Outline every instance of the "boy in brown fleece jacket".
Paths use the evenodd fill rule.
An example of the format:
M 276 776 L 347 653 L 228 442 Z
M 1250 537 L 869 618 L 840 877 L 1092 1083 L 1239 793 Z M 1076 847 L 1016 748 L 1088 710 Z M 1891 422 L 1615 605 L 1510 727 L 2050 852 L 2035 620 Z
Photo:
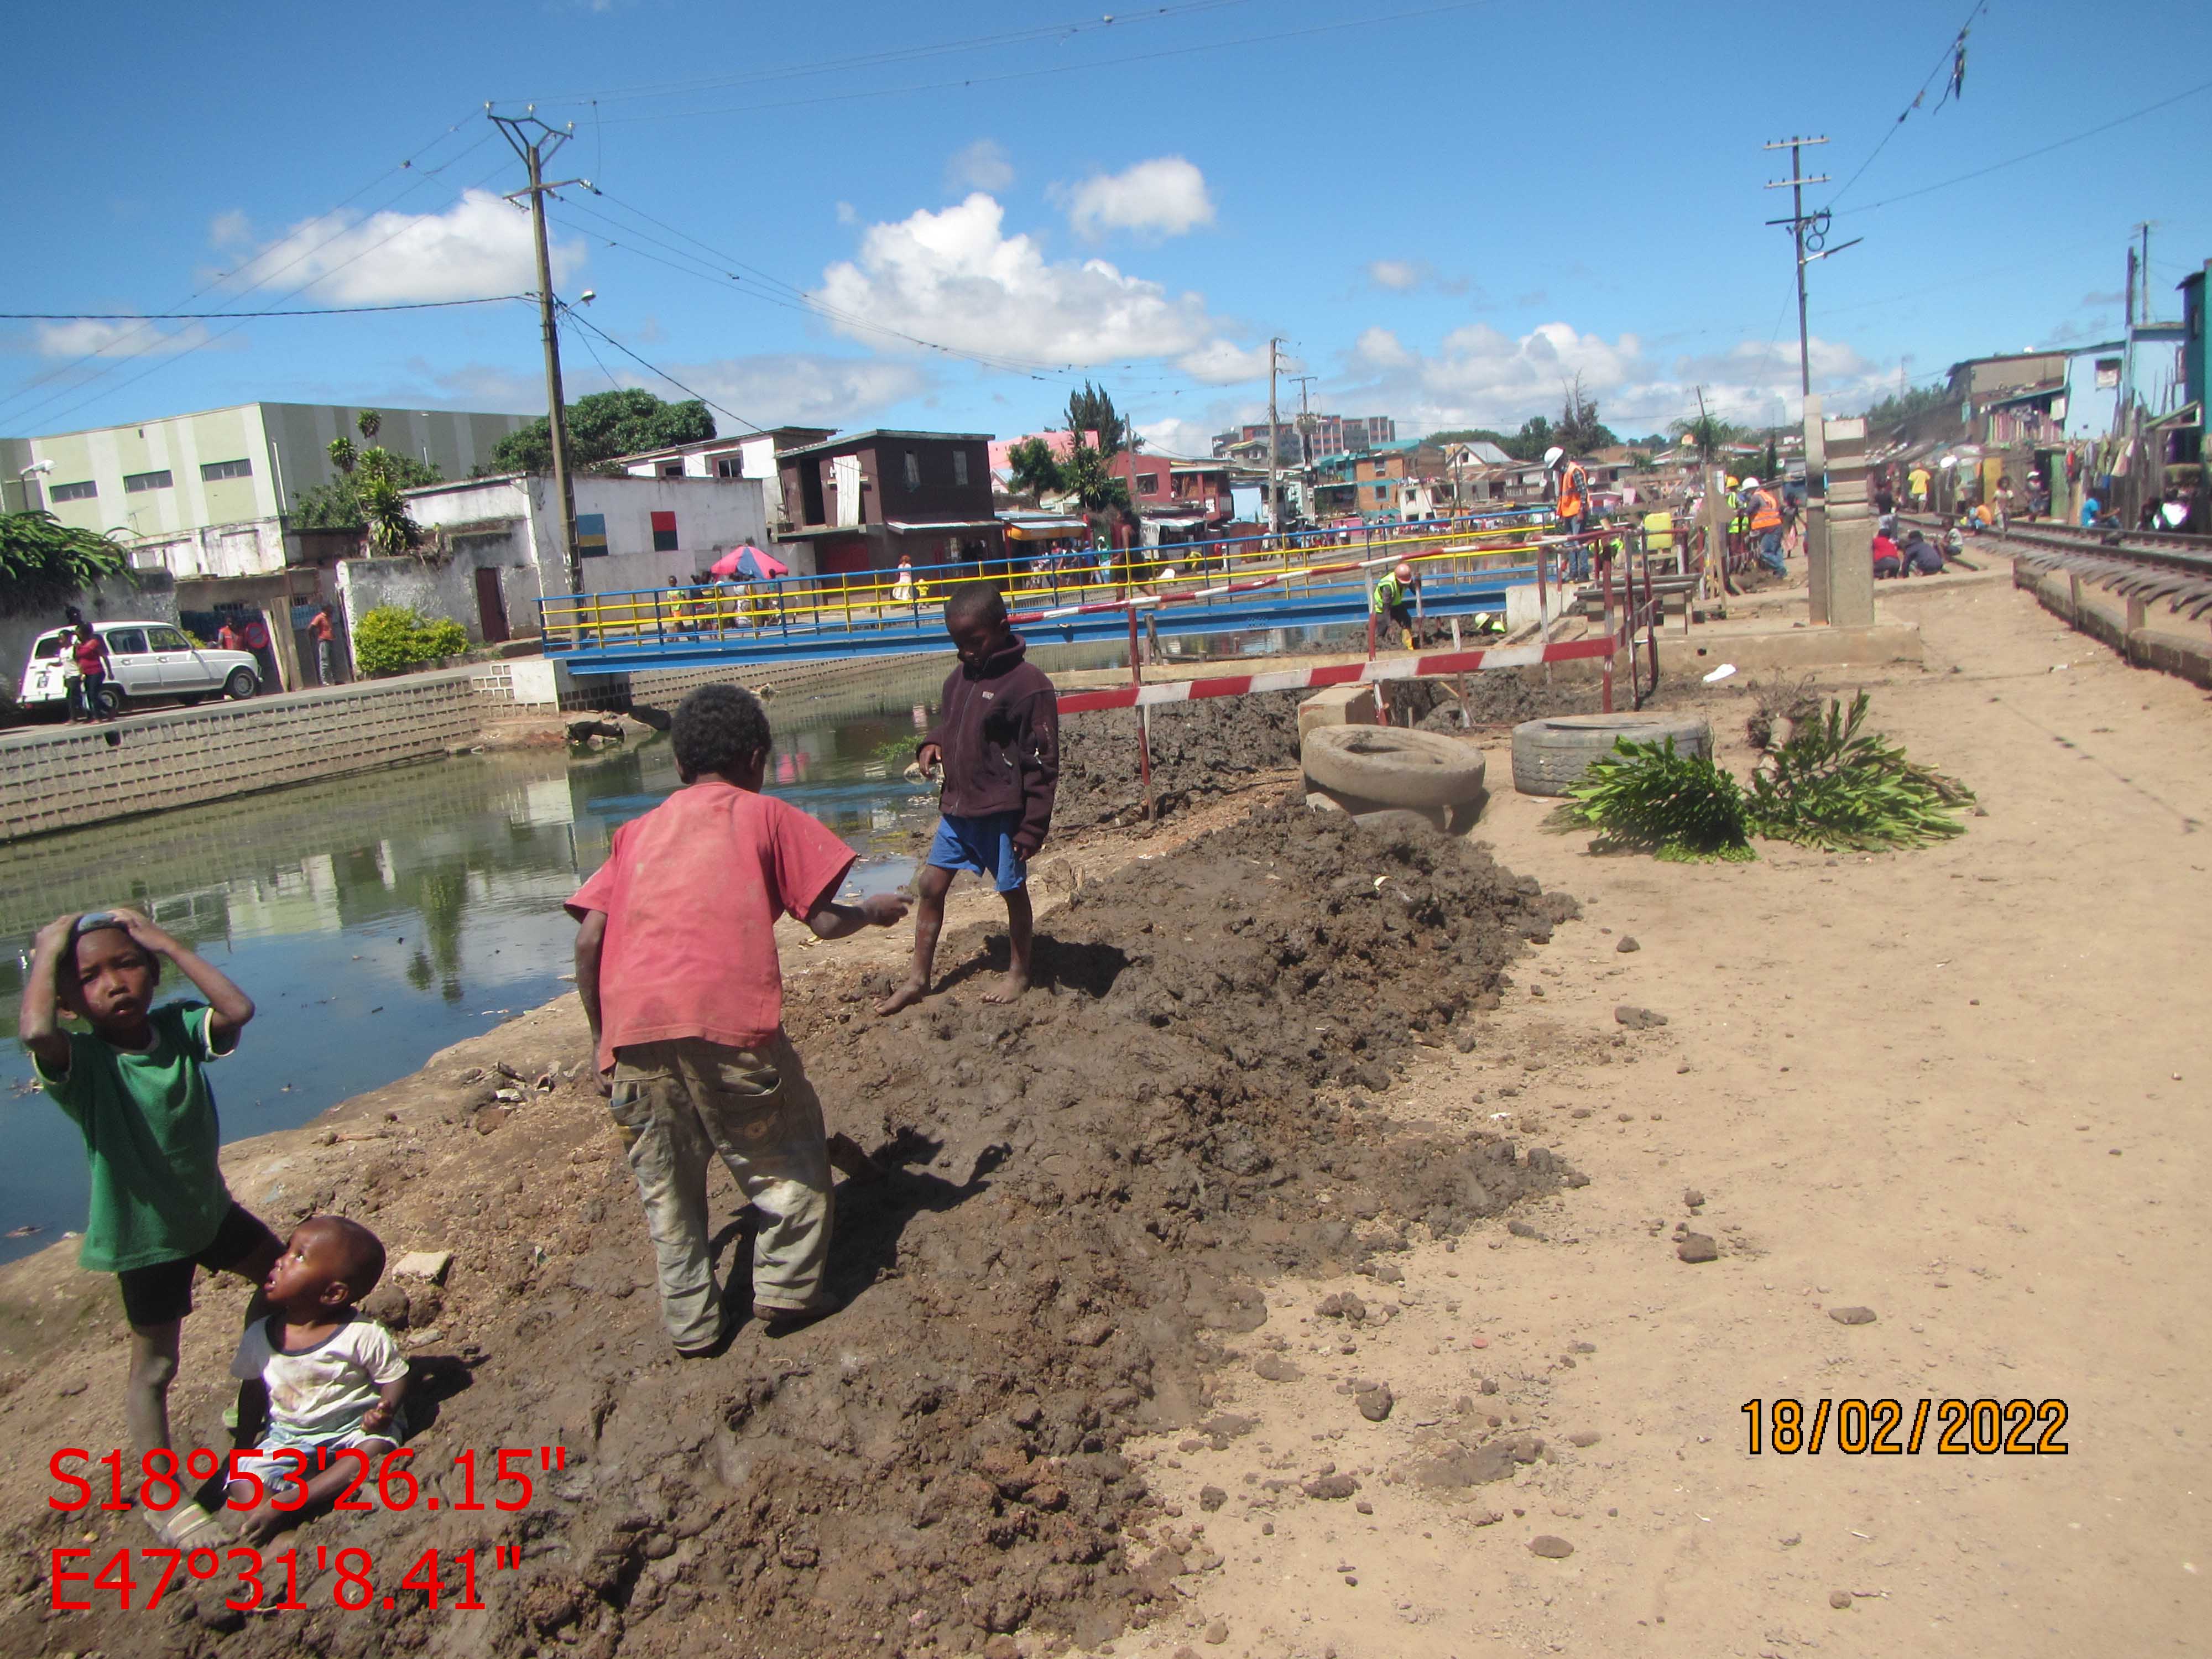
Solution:
M 918 900 L 913 969 L 908 979 L 876 1006 L 878 1014 L 892 1013 L 927 994 L 947 892 L 956 871 L 965 869 L 990 878 L 1006 902 L 1011 951 L 1010 969 L 985 1001 L 1010 1002 L 1029 988 L 1031 969 L 1032 910 L 1026 888 L 1026 866 L 1048 835 L 1059 768 L 1056 694 L 1047 675 L 1025 661 L 1025 644 L 1010 630 L 1002 595 L 994 586 L 977 581 L 957 588 L 946 604 L 945 623 L 960 659 L 945 684 L 938 720 L 916 754 L 925 774 L 942 759 L 945 769 L 939 829 L 915 884 Z

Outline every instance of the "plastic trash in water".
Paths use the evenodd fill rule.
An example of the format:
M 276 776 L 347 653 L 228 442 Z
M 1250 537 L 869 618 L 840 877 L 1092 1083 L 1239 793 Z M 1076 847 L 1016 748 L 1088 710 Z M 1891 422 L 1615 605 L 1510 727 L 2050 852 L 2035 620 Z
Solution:
M 1732 677 L 1739 671 L 1734 664 L 1723 664 L 1703 677 L 1704 684 L 1716 684 Z

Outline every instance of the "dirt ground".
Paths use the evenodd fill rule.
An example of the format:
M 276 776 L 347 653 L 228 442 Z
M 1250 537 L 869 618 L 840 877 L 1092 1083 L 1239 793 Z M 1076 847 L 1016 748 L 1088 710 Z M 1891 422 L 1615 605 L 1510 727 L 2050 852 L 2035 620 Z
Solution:
M 15 1517 L 0 1650 L 29 1653 L 902 1652 L 1328 1655 L 2190 1652 L 2205 1623 L 2205 1335 L 2191 1296 L 2208 1248 L 2201 1101 L 2212 1040 L 2184 1002 L 2211 910 L 2195 835 L 2212 811 L 2212 717 L 2192 687 L 2128 668 L 1996 583 L 1890 600 L 1926 631 L 1928 665 L 1874 681 L 1875 720 L 1915 755 L 1972 783 L 1986 811 L 1956 842 L 1911 854 L 1833 857 L 1767 846 L 1753 865 L 1695 867 L 1607 857 L 1540 827 L 1549 804 L 1497 792 L 1472 848 L 1246 811 L 1284 787 L 1270 779 L 1161 827 L 1048 848 L 1036 866 L 1057 985 L 1005 1013 L 975 1001 L 995 901 L 957 890 L 947 996 L 879 1025 L 862 1001 L 904 939 L 787 950 L 793 1021 L 837 1127 L 884 1146 L 898 1173 L 842 1196 L 840 1282 L 853 1306 L 811 1331 L 678 1367 L 659 1339 L 643 1230 L 594 1095 L 579 1080 L 505 1104 L 464 1070 L 501 1058 L 528 1077 L 582 1052 L 573 1009 L 541 1010 L 298 1132 L 234 1149 L 233 1184 L 273 1215 L 334 1206 L 370 1220 L 395 1248 L 456 1250 L 443 1290 L 410 1285 L 403 1317 L 437 1416 L 417 1437 L 425 1458 L 557 1442 L 580 1451 L 522 1514 L 319 1521 L 300 1540 L 374 1547 L 380 1584 L 422 1545 L 518 1544 L 525 1565 L 491 1576 L 484 1615 L 293 1613 L 226 1631 L 214 1612 L 46 1616 L 46 1551 L 146 1541 L 136 1516 L 43 1514 L 52 1448 L 118 1443 L 121 1344 L 110 1290 L 50 1250 L 0 1275 L 0 1500 Z M 2063 1401 L 2067 1456 L 1957 1456 L 1865 1457 L 1747 1453 L 1747 1401 L 1900 1400 Z M 188 1328 L 178 1438 L 213 1443 L 240 1291 L 209 1286 Z M 1739 769 L 1746 696 L 1704 694 Z M 1712 1239 L 1716 1260 L 1681 1260 L 1681 1226 Z

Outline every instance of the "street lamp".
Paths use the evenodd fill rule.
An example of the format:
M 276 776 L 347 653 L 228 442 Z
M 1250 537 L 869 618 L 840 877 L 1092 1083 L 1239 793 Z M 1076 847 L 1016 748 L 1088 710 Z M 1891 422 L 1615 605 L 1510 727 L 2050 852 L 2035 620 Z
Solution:
M 33 473 L 50 474 L 53 469 L 54 463 L 50 457 L 34 461 L 19 471 L 19 490 L 24 512 L 31 510 L 31 502 L 28 489 L 28 478 Z

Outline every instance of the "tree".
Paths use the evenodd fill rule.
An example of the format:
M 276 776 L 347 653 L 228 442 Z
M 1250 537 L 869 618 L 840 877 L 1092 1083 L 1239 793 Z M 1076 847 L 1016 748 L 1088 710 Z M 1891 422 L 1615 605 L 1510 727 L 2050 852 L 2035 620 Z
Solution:
M 1539 460 L 1546 451 L 1555 441 L 1549 421 L 1541 415 L 1529 417 L 1516 434 L 1500 441 L 1501 446 L 1513 459 L 1525 462 Z
M 1717 459 L 1724 447 L 1746 441 L 1752 434 L 1749 430 L 1708 412 L 1692 419 L 1679 419 L 1670 424 L 1672 432 L 1695 448 L 1705 461 L 1711 462 Z
M 564 406 L 571 471 L 619 472 L 611 463 L 624 456 L 707 440 L 717 435 L 714 416 L 698 399 L 672 404 L 642 389 L 629 388 L 588 395 Z M 501 440 L 492 453 L 494 472 L 542 474 L 552 471 L 550 423 L 542 417 Z
M 74 593 L 87 591 L 102 579 L 129 574 L 128 550 L 103 534 L 65 526 L 49 511 L 34 510 L 0 515 L 0 614 L 26 615 L 55 608 Z
M 1617 443 L 1616 436 L 1598 420 L 1598 404 L 1585 395 L 1579 374 L 1563 386 L 1563 403 L 1559 421 L 1553 434 L 1553 441 L 1571 456 L 1586 455 Z
M 1085 514 L 1127 514 L 1132 508 L 1127 480 L 1113 475 L 1109 465 L 1111 458 L 1106 452 L 1085 441 L 1079 432 L 1071 453 L 1060 465 L 1063 489 L 1074 496 Z
M 1438 444 L 1483 441 L 1492 443 L 1510 454 L 1507 446 L 1514 441 L 1505 434 L 1490 428 L 1468 428 L 1441 430 L 1429 434 L 1427 441 Z
M 1063 493 L 1066 489 L 1063 468 L 1048 444 L 1041 438 L 1029 438 L 1013 444 L 1008 451 L 1008 469 L 1016 489 L 1041 506 L 1043 495 Z
M 356 422 L 368 447 L 361 448 L 343 435 L 328 445 L 327 453 L 341 476 L 331 483 L 313 487 L 296 496 L 296 506 L 289 517 L 300 528 L 365 531 L 374 550 L 391 556 L 416 549 L 423 538 L 421 530 L 406 510 L 403 491 L 443 482 L 438 468 L 373 443 L 381 424 L 377 410 L 362 410 Z
M 1095 434 L 1097 450 L 1104 458 L 1110 458 L 1121 453 L 1132 434 L 1131 423 L 1118 413 L 1110 395 L 1086 380 L 1081 391 L 1070 395 L 1066 413 L 1068 429 L 1080 439 L 1085 433 Z

